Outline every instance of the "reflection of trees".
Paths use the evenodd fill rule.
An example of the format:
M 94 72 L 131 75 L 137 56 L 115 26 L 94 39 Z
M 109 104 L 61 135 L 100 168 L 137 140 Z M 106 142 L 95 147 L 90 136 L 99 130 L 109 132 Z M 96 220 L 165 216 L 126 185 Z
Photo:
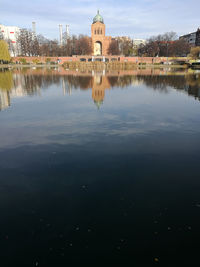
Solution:
M 92 76 L 79 76 L 70 75 L 66 76 L 63 76 L 64 79 L 68 84 L 69 85 L 75 89 L 79 88 L 84 89 L 88 89 L 92 87 Z
M 13 85 L 13 81 L 12 74 L 8 69 L 0 69 L 0 110 L 6 109 L 6 108 L 10 106 L 10 95 L 9 93 Z
M 189 95 L 193 95 L 194 96 L 200 100 L 200 75 L 196 75 L 195 74 L 191 75 L 187 75 L 186 78 L 186 82 L 188 86 L 187 90 Z
M 40 89 L 41 88 L 47 88 L 53 84 L 57 84 L 57 86 L 60 82 L 60 77 L 57 75 L 43 75 L 27 74 L 23 74 L 25 75 L 20 75 L 13 81 L 15 81 L 15 85 L 21 85 L 28 95 L 33 95 L 37 93 Z
M 111 87 L 117 86 L 118 87 L 126 87 L 131 84 L 138 82 L 145 84 L 146 86 L 162 92 L 167 92 L 167 87 L 171 87 L 178 90 L 182 90 L 186 91 L 189 95 L 191 95 L 200 100 L 200 75 L 190 74 L 186 75 L 161 75 L 163 76 L 157 75 L 144 75 L 130 76 L 126 75 L 124 76 L 120 76 L 108 77 L 108 81 L 110 82 Z
M 185 89 L 186 85 L 186 83 L 185 76 L 180 75 L 180 76 L 175 75 L 171 75 L 167 76 L 168 75 L 159 76 L 155 75 L 157 76 L 138 76 L 138 80 L 140 80 L 145 83 L 146 86 L 163 91 L 165 90 L 166 91 L 168 86 L 177 89 Z
M 0 69 L 0 90 L 7 90 L 7 91 L 11 90 L 11 89 L 13 86 L 13 81 L 12 74 L 9 70 L 8 72 L 8 69 Z
M 138 76 L 138 79 L 142 81 L 147 86 L 156 90 L 164 91 L 167 92 L 167 87 L 171 87 L 176 89 L 178 90 L 182 90 L 186 91 L 189 95 L 191 95 L 200 100 L 200 75 L 190 74 L 182 76 L 183 75 L 177 76 L 178 75 L 166 76 Z
M 189 95 L 191 95 L 200 100 L 200 74 L 180 74 L 174 73 L 159 75 L 148 73 L 150 74 L 139 74 L 133 75 L 129 74 L 125 75 L 120 75 L 119 73 L 102 76 L 99 74 L 98 79 L 89 74 L 79 73 L 62 75 L 58 70 L 46 69 L 37 69 L 33 70 L 26 68 L 28 69 L 16 70 L 12 73 L 11 71 L 4 69 L 0 70 L 0 92 L 7 92 L 6 93 L 1 93 L 1 105 L 5 107 L 8 106 L 10 97 L 28 95 L 34 95 L 43 90 L 54 84 L 65 89 L 66 84 L 69 89 L 81 89 L 85 90 L 91 88 L 97 88 L 94 86 L 101 86 L 94 91 L 104 90 L 113 87 L 125 88 L 131 85 L 143 84 L 150 88 L 152 88 L 161 92 L 167 92 L 169 87 L 184 91 Z M 102 83 L 102 77 L 105 82 Z M 101 81 L 102 84 L 97 84 Z
M 167 92 L 167 87 L 171 87 L 179 90 L 183 90 L 196 97 L 200 94 L 198 93 L 200 86 L 197 82 L 198 80 L 195 75 L 186 75 L 188 76 L 182 75 L 125 75 L 121 76 L 106 76 L 108 82 L 111 87 L 117 87 L 124 88 L 132 84 L 132 85 L 140 83 L 144 84 L 148 87 L 152 88 L 161 92 Z M 64 76 L 65 81 L 72 87 L 76 89 L 76 88 L 87 89 L 92 87 L 91 83 L 92 81 L 92 76 L 76 76 L 70 75 L 68 76 Z

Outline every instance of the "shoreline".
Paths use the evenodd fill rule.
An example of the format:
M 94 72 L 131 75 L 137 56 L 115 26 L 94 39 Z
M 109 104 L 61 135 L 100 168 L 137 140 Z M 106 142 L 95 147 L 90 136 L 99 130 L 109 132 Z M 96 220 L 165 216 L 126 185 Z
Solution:
M 78 67 L 88 69 L 93 69 L 95 70 L 97 66 L 100 67 L 105 67 L 109 66 L 110 68 L 108 69 L 112 69 L 114 70 L 119 69 L 119 70 L 124 66 L 125 70 L 128 65 L 129 69 L 128 67 L 129 71 L 130 69 L 147 68 L 147 67 L 150 68 L 174 68 L 189 69 L 189 67 L 185 65 L 178 65 L 156 64 L 146 64 L 142 65 L 136 64 L 127 64 L 127 66 L 123 63 L 115 65 L 111 63 L 112 64 L 108 65 L 105 63 L 101 63 L 97 65 L 93 65 L 81 62 L 81 64 L 71 64 L 74 66 L 70 66 L 71 65 L 70 63 L 72 62 L 69 62 L 69 66 L 65 66 L 56 64 L 55 65 L 43 64 L 0 64 L 0 68 L 62 68 L 66 69 L 65 68 L 73 70 L 77 68 Z

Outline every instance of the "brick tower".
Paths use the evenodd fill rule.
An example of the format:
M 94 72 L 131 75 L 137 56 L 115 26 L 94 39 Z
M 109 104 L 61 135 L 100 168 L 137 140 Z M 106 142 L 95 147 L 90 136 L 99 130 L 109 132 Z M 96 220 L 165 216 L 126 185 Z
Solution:
M 91 33 L 93 54 L 95 56 L 104 56 L 108 55 L 108 51 L 107 53 L 111 40 L 111 37 L 109 36 L 105 36 L 105 26 L 103 18 L 99 13 L 99 11 L 98 11 L 96 16 L 94 17 L 93 22 L 91 26 Z

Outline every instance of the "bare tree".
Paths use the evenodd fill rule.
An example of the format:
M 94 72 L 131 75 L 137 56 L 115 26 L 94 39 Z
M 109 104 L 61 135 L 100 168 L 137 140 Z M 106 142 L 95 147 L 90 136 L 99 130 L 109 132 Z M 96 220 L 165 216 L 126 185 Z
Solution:
M 113 39 L 110 44 L 108 48 L 108 51 L 107 51 L 109 55 L 119 55 L 120 54 L 119 45 L 117 40 Z
M 155 57 L 156 56 L 162 56 L 166 57 L 171 56 L 185 56 L 189 53 L 190 49 L 188 44 L 183 40 L 177 40 L 177 36 L 175 32 L 168 32 L 164 34 L 151 37 L 145 45 L 140 46 L 138 50 L 139 54 L 139 55 Z
M 80 35 L 76 42 L 75 49 L 76 54 L 79 55 L 90 55 L 92 52 L 91 38 L 87 37 L 89 36 Z
M 38 56 L 39 54 L 39 42 L 37 37 L 32 31 L 25 29 L 21 29 L 18 34 L 17 39 L 17 46 L 19 51 L 22 56 Z

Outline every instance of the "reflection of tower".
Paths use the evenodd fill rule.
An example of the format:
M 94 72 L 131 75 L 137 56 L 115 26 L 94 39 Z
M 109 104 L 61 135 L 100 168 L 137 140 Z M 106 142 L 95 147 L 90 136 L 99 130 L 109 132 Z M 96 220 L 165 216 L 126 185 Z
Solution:
M 72 93 L 72 87 L 70 83 L 69 82 L 67 92 L 70 96 Z
M 8 108 L 10 105 L 10 97 L 9 92 L 5 90 L 4 92 L 4 90 L 0 90 L 0 110 L 2 110 Z
M 65 97 L 66 93 L 66 89 L 65 80 L 63 76 L 62 78 L 62 84 L 63 94 Z
M 109 89 L 110 87 L 109 81 L 108 80 L 106 76 L 103 76 L 99 74 L 95 74 L 97 75 L 94 75 L 93 80 L 92 93 L 92 97 L 94 101 L 94 102 L 99 109 L 100 107 L 103 103 L 105 95 L 105 89 Z

